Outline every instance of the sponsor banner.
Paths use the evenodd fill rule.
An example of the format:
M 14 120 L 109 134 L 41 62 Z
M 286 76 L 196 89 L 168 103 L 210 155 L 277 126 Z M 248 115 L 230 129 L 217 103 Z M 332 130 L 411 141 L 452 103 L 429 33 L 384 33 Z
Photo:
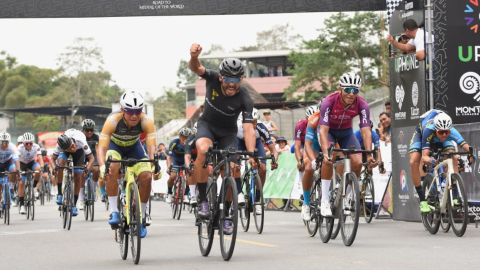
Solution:
M 434 87 L 435 103 L 436 108 L 444 110 L 451 116 L 454 123 L 457 124 L 479 122 L 480 110 L 480 24 L 480 6 L 478 0 L 460 0 L 456 1 L 446 1 L 441 5 L 436 5 L 436 14 L 442 14 L 435 17 L 434 27 L 435 37 L 435 66 L 434 73 L 435 83 Z
M 236 1 L 214 0 L 99 0 L 65 1 L 25 0 L 18 0 L 12 1 L 0 0 L 0 18 L 59 18 L 82 17 L 106 17 L 129 16 L 162 16 L 185 15 L 212 15 L 245 14 L 283 13 L 306 12 L 374 11 L 382 11 L 386 9 L 386 0 L 355 0 L 321 1 L 275 0 Z
M 48 149 L 54 149 L 56 146 L 57 142 L 57 138 L 62 134 L 64 134 L 64 132 L 63 131 L 59 132 L 42 132 L 38 133 L 38 142 L 41 146 L 43 141 L 45 144 L 45 148 Z
M 393 58 L 390 58 L 390 66 L 391 94 L 392 100 L 391 104 L 392 116 L 391 114 L 392 122 L 395 122 L 395 127 L 411 126 L 416 124 L 421 114 L 425 112 L 427 92 L 425 86 L 425 61 L 417 61 L 415 54 L 410 54 Z
M 389 33 L 393 35 L 399 35 L 404 33 L 403 24 L 407 19 L 411 19 L 415 20 L 418 24 L 422 23 L 424 20 L 423 1 L 405 0 L 387 0 L 387 15 L 388 13 L 389 1 L 394 1 L 398 2 L 397 6 L 393 9 L 389 22 Z
M 411 126 L 407 127 L 402 127 L 394 128 L 392 134 L 392 157 L 393 161 L 392 184 L 393 210 L 393 217 L 395 220 L 420 221 L 419 201 L 410 172 L 410 165 L 408 153 L 409 144 L 415 130 L 415 126 Z
M 278 168 L 272 171 L 270 168 L 270 163 L 271 162 L 267 161 L 267 174 L 265 184 L 263 188 L 263 192 L 264 198 L 279 198 L 288 199 L 292 193 L 293 186 L 297 181 L 298 175 L 297 162 L 294 154 L 287 152 L 283 152 L 279 154 L 277 164 L 278 162 Z

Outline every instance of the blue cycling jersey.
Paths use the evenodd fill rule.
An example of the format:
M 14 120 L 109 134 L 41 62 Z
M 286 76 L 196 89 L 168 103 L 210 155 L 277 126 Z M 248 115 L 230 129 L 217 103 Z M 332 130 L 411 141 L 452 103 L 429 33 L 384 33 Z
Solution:
M 171 142 L 168 149 L 167 155 L 175 159 L 183 159 L 185 154 L 185 146 L 182 146 L 179 138 L 176 138 L 171 141 Z
M 441 142 L 436 136 L 434 125 L 434 123 L 431 123 L 424 128 L 422 135 L 422 150 L 430 149 L 430 144 L 433 143 L 439 143 Z M 465 141 L 459 132 L 453 127 L 450 130 L 450 134 L 447 139 L 446 141 L 455 141 L 458 146 L 461 147 L 466 143 Z
M 374 145 L 375 146 L 379 148 L 380 146 L 379 140 L 379 136 L 376 132 L 372 130 L 371 133 L 372 137 L 372 141 Z M 363 137 L 362 139 L 360 130 L 356 130 L 354 133 L 358 140 L 362 149 L 365 149 L 363 141 Z

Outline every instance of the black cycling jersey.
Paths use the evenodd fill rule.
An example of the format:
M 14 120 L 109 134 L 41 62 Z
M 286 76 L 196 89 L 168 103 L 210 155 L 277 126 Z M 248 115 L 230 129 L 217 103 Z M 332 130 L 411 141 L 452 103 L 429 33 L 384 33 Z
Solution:
M 189 155 L 196 156 L 197 154 L 196 143 L 196 139 L 195 134 L 191 134 L 187 139 L 185 143 L 185 155 Z
M 204 112 L 200 118 L 201 120 L 205 120 L 212 127 L 216 127 L 224 129 L 229 129 L 236 130 L 237 126 L 236 122 L 239 114 L 242 112 L 243 120 L 244 123 L 253 123 L 252 110 L 253 112 L 253 102 L 248 91 L 245 87 L 240 86 L 238 93 L 233 96 L 225 96 L 220 88 L 222 84 L 219 79 L 219 73 L 212 70 L 206 69 L 205 73 L 200 77 L 206 79 L 206 94 Z
M 96 148 L 98 144 L 99 141 L 99 137 L 98 133 L 93 133 L 91 138 L 86 137 L 86 139 L 87 143 L 91 150 L 94 155 L 96 155 Z

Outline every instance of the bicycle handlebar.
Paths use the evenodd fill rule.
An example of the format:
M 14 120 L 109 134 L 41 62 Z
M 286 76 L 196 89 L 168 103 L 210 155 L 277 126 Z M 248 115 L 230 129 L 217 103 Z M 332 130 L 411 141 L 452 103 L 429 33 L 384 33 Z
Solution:
M 335 148 L 333 148 L 334 146 L 333 142 L 329 147 L 328 150 L 328 156 L 329 158 L 332 156 L 333 152 L 342 152 L 345 156 L 358 153 L 372 154 L 374 159 L 377 160 L 377 154 L 378 148 L 375 146 L 373 150 L 365 150 L 357 149 L 353 146 L 347 149 Z
M 130 158 L 123 160 L 113 160 L 111 155 L 109 156 L 108 157 L 106 162 L 105 163 L 105 174 L 108 174 L 109 172 L 110 163 L 118 163 L 125 164 L 127 168 L 128 167 L 132 167 L 138 163 L 151 162 L 153 162 L 155 167 L 155 174 L 159 172 L 160 172 L 161 168 L 159 164 L 158 163 L 158 157 L 157 153 L 154 154 L 154 158 L 153 160 L 149 159 L 136 159 Z
M 212 159 L 214 154 L 221 155 L 226 155 L 227 159 L 230 155 L 247 155 L 251 156 L 258 157 L 258 152 L 256 148 L 253 152 L 236 150 L 235 148 L 230 148 L 226 150 L 220 149 L 214 149 L 213 145 L 210 145 L 208 151 L 205 153 L 206 155 L 205 163 L 203 164 L 203 168 L 205 168 L 208 166 L 208 162 Z

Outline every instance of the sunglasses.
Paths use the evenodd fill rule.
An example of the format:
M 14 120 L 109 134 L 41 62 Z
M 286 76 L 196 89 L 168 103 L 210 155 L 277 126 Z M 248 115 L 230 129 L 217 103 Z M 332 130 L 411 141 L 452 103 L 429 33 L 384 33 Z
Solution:
M 140 115 L 142 113 L 142 109 L 124 109 L 125 113 L 126 113 L 131 116 L 134 115 Z
M 2 141 L 1 144 L 4 145 L 8 145 L 9 143 L 9 141 Z
M 346 93 L 349 94 L 353 92 L 353 94 L 358 94 L 359 92 L 359 88 L 349 87 L 345 88 L 343 88 Z
M 30 146 L 33 145 L 33 142 L 24 142 L 23 144 L 26 146 Z
M 84 129 L 85 132 L 94 132 L 94 129 Z
M 185 140 L 189 138 L 186 136 L 180 136 L 178 137 L 182 140 Z
M 444 135 L 449 135 L 450 134 L 450 130 L 437 130 L 437 132 L 438 134 L 443 136 Z
M 224 77 L 222 75 L 222 77 L 223 81 L 227 84 L 230 84 L 230 82 L 234 82 L 232 83 L 237 84 L 240 82 L 241 78 Z

